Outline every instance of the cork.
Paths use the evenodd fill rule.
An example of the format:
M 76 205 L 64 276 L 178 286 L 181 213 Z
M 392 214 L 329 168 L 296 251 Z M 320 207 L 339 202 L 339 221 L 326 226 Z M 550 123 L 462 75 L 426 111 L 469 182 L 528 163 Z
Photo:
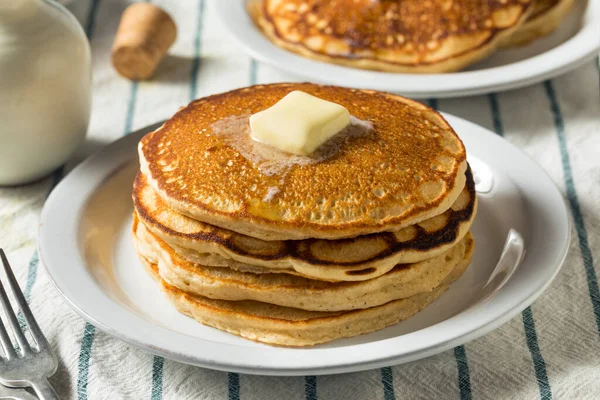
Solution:
M 111 61 L 114 67 L 120 75 L 131 80 L 145 80 L 151 77 L 177 36 L 177 27 L 171 16 L 159 7 L 150 3 L 138 2 L 126 8 L 122 15 L 112 49 Z

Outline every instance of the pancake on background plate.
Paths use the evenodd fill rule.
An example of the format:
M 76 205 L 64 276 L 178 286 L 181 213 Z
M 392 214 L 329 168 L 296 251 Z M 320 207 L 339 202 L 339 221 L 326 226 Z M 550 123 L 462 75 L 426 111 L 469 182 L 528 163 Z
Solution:
M 415 101 L 387 93 L 302 83 L 282 83 L 249 87 L 199 99 L 180 110 L 161 127 L 143 137 L 139 144 L 140 169 L 133 186 L 133 241 L 141 261 L 177 309 L 204 324 L 257 341 L 276 345 L 307 346 L 375 331 L 402 321 L 438 299 L 469 265 L 474 251 L 474 240 L 470 231 L 478 206 L 473 176 L 462 141 L 439 113 Z M 250 117 L 257 115 L 279 122 L 282 114 L 264 114 L 284 98 L 305 99 L 309 103 L 293 103 L 278 126 L 280 137 L 290 138 L 292 122 L 295 130 L 294 141 L 310 130 L 317 135 L 329 121 L 322 115 L 324 106 L 341 110 L 347 120 L 307 153 L 293 154 L 279 149 L 275 143 L 253 141 Z M 307 122 L 308 114 L 322 122 Z M 312 128 L 295 129 L 304 124 Z
M 458 71 L 486 57 L 497 49 L 499 45 L 520 28 L 532 10 L 533 0 L 405 0 L 401 1 L 381 0 L 260 0 L 249 3 L 249 11 L 254 20 L 268 38 L 278 46 L 312 59 L 358 68 L 405 73 L 436 73 Z
M 502 42 L 503 47 L 519 46 L 528 44 L 536 39 L 547 35 L 554 31 L 561 23 L 568 14 L 575 0 L 536 0 L 534 4 L 533 10 L 523 25 L 512 35 Z

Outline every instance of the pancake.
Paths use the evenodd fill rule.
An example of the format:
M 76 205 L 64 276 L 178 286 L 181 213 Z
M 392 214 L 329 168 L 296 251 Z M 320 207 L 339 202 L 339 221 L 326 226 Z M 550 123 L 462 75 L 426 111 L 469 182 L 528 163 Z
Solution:
M 374 278 L 387 272 L 398 264 L 414 263 L 440 255 L 460 241 L 468 231 L 476 215 L 477 201 L 471 169 L 467 169 L 465 186 L 461 194 L 449 209 L 439 215 L 394 233 L 380 233 L 348 239 L 333 240 L 309 239 L 298 241 L 264 241 L 200 222 L 178 213 L 168 207 L 148 184 L 145 176 L 139 173 L 134 183 L 133 196 L 134 206 L 138 217 L 149 230 L 166 242 L 182 257 L 191 262 L 209 266 L 228 267 L 245 272 L 261 273 L 270 272 L 285 272 L 315 279 L 331 281 L 360 281 Z
M 568 14 L 574 2 L 573 0 L 536 0 L 534 4 L 533 10 L 523 25 L 512 35 L 503 41 L 502 46 L 505 47 L 520 46 L 525 45 L 539 38 L 547 35 L 554 31 L 561 23 Z
M 399 265 L 380 277 L 360 282 L 325 282 L 284 274 L 258 274 L 239 272 L 229 268 L 209 267 L 188 262 L 179 256 L 163 241 L 148 231 L 143 224 L 134 221 L 133 230 L 137 251 L 147 259 L 158 265 L 161 278 L 170 285 L 190 294 L 195 294 L 214 299 L 238 301 L 243 300 L 252 300 L 284 306 L 316 311 L 341 311 L 374 307 L 392 301 L 431 291 L 438 287 L 464 257 L 468 246 L 472 246 L 472 237 L 469 233 L 466 238 L 444 254 L 418 263 Z
M 465 186 L 466 152 L 460 139 L 439 113 L 419 103 L 399 96 L 381 92 L 302 83 L 288 83 L 254 86 L 199 99 L 178 112 L 159 129 L 145 136 L 139 144 L 141 170 L 150 185 L 169 207 L 194 219 L 262 240 L 339 239 L 381 232 L 393 232 L 441 214 L 455 202 Z M 342 105 L 350 111 L 354 122 L 343 132 L 333 137 L 310 157 L 296 156 L 250 140 L 249 115 L 270 107 L 292 90 L 299 90 Z
M 250 4 L 249 11 L 255 22 L 268 38 L 278 46 L 312 59 L 358 68 L 405 73 L 434 73 L 458 71 L 492 53 L 504 39 L 513 34 L 522 24 L 531 11 L 533 0 L 434 0 L 430 1 L 414 0 L 393 1 L 377 0 L 262 0 Z
M 447 289 L 449 285 L 459 278 L 469 265 L 474 248 L 471 246 L 465 257 L 437 288 L 430 292 L 419 294 L 405 299 L 397 300 L 372 308 L 342 312 L 330 312 L 310 311 L 280 306 L 254 301 L 231 301 L 210 299 L 206 297 L 189 294 L 170 285 L 159 277 L 157 266 L 142 256 L 140 258 L 150 274 L 159 281 L 162 290 L 173 305 L 181 312 L 206 325 L 249 339 L 270 344 L 286 346 L 308 346 L 331 341 L 340 338 L 351 337 L 376 331 L 395 324 L 412 316 L 428 305 L 437 300 Z

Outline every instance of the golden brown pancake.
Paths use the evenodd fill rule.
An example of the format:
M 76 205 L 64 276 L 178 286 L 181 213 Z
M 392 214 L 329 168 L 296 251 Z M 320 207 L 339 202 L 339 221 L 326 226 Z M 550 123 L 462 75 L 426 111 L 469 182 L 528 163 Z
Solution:
M 525 22 L 514 34 L 507 38 L 502 43 L 503 47 L 519 46 L 528 44 L 536 39 L 547 35 L 554 31 L 561 23 L 568 14 L 574 2 L 573 0 L 536 0 L 534 4 L 533 10 Z
M 467 243 L 468 250 L 464 258 L 439 286 L 431 292 L 423 293 L 408 298 L 392 301 L 379 306 L 360 310 L 331 312 L 309 311 L 249 300 L 239 301 L 215 300 L 202 296 L 189 294 L 170 285 L 161 279 L 156 265 L 141 255 L 140 259 L 151 276 L 160 282 L 161 288 L 171 303 L 181 312 L 206 325 L 256 341 L 283 346 L 308 346 L 331 341 L 336 339 L 355 336 L 379 330 L 395 324 L 412 316 L 429 304 L 437 300 L 447 289 L 449 285 L 459 278 L 469 265 L 474 251 L 473 241 Z
M 249 10 L 255 21 L 269 39 L 280 47 L 310 58 L 352 67 L 393 72 L 418 73 L 433 73 L 457 71 L 485 57 L 494 51 L 503 40 L 511 35 L 522 25 L 532 8 L 532 0 L 405 0 L 401 1 L 381 0 L 262 0 L 250 3 Z
M 397 232 L 387 232 L 347 239 L 334 240 L 310 239 L 295 241 L 264 241 L 197 221 L 175 211 L 166 205 L 148 184 L 145 176 L 139 172 L 134 183 L 133 198 L 136 214 L 148 229 L 167 243 L 182 257 L 191 262 L 209 266 L 227 267 L 246 272 L 262 273 L 269 272 L 282 272 L 295 274 L 313 279 L 332 281 L 360 281 L 374 278 L 387 272 L 398 264 L 414 263 L 440 255 L 460 241 L 468 231 L 476 215 L 477 201 L 474 182 L 469 168 L 466 174 L 466 184 L 461 194 L 449 209 L 443 213 Z
M 468 243 L 473 241 L 470 233 L 459 243 L 443 254 L 417 263 L 399 265 L 382 276 L 367 281 L 355 282 L 323 282 L 286 274 L 259 274 L 239 272 L 229 268 L 211 267 L 192 263 L 185 260 L 163 241 L 148 231 L 144 225 L 135 221 L 132 228 L 137 251 L 147 259 L 158 265 L 161 278 L 170 285 L 188 293 L 221 300 L 253 300 L 288 307 L 317 311 L 341 311 L 374 307 L 391 301 L 414 296 L 421 293 L 430 292 L 437 288 L 464 258 Z
M 141 169 L 149 184 L 169 207 L 194 219 L 263 240 L 338 239 L 381 232 L 394 232 L 443 213 L 454 203 L 464 188 L 467 164 L 464 146 L 454 131 L 438 112 L 419 103 L 399 96 L 381 92 L 302 83 L 287 83 L 254 86 L 200 99 L 179 111 L 158 130 L 145 136 L 139 146 Z M 345 106 L 350 112 L 354 121 L 346 131 L 335 136 L 310 157 L 294 156 L 251 140 L 248 116 L 271 106 L 292 90 L 299 90 Z

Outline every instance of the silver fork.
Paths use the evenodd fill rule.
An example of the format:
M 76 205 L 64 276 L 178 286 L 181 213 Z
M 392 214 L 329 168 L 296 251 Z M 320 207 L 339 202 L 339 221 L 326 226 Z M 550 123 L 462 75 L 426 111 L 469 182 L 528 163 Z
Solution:
M 9 387 L 32 387 L 39 398 L 43 400 L 58 399 L 56 393 L 47 378 L 55 373 L 58 365 L 57 360 L 52 351 L 48 342 L 36 321 L 20 289 L 3 250 L 0 248 L 0 256 L 9 284 L 18 306 L 27 323 L 28 329 L 37 345 L 30 345 L 21 328 L 16 315 L 9 302 L 8 296 L 0 279 L 0 301 L 5 312 L 5 318 L 11 327 L 20 351 L 15 348 L 8 334 L 4 321 L 0 320 L 0 343 L 4 351 L 4 357 L 0 356 L 0 383 Z

